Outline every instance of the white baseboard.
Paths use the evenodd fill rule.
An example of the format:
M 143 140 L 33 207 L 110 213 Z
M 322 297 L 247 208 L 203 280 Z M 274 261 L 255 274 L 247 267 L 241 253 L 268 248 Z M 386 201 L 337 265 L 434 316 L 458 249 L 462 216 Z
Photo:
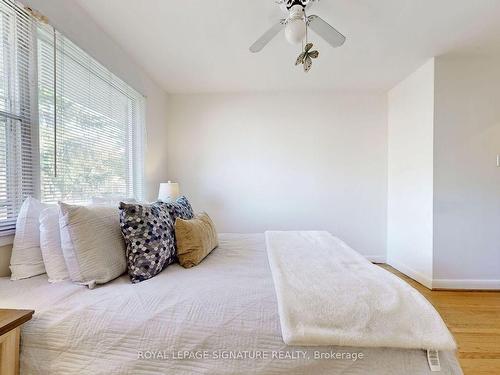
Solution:
M 433 281 L 432 279 L 427 277 L 421 273 L 399 262 L 392 261 L 388 261 L 387 264 L 413 279 L 423 285 L 430 289 L 434 288 L 433 287 Z
M 432 283 L 433 289 L 449 289 L 472 290 L 500 290 L 500 280 L 485 280 L 463 279 L 434 279 Z
M 500 280 L 488 280 L 466 279 L 430 279 L 421 273 L 416 271 L 402 263 L 393 261 L 389 261 L 388 264 L 399 271 L 425 286 L 430 289 L 464 290 L 500 290 Z
M 386 257 L 383 255 L 372 255 L 374 256 L 365 255 L 365 256 L 370 262 L 378 264 L 382 264 L 386 263 Z

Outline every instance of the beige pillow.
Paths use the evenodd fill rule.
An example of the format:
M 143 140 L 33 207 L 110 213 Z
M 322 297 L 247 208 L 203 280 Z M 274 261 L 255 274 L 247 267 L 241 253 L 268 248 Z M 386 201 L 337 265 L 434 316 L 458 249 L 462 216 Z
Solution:
M 97 284 L 104 284 L 124 274 L 127 268 L 125 244 L 121 233 L 119 211 L 118 207 L 92 206 L 76 206 L 59 203 L 60 211 L 59 221 L 61 234 L 61 245 L 70 278 L 74 282 L 86 285 L 92 288 Z
M 178 258 L 181 265 L 186 268 L 190 268 L 197 265 L 213 250 L 218 246 L 218 239 L 214 223 L 206 213 L 199 213 L 194 219 L 188 220 L 177 218 L 175 225 L 175 232 Z

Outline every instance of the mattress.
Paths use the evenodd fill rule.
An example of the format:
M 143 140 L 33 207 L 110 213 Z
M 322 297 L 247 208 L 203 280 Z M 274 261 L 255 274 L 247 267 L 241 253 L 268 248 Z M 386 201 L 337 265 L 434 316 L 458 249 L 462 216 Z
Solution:
M 282 374 L 371 374 L 390 375 L 411 374 L 416 375 L 431 374 L 424 351 L 414 350 L 323 347 L 319 348 L 290 347 L 284 344 L 281 334 L 276 296 L 267 257 L 263 234 L 222 234 L 220 238 L 220 246 L 197 267 L 188 270 L 174 264 L 151 280 L 132 285 L 126 275 L 93 290 L 67 282 L 49 284 L 45 275 L 15 282 L 0 277 L 0 306 L 6 308 L 35 309 L 34 318 L 22 327 L 21 352 L 21 374 Z M 450 352 L 440 353 L 442 375 L 462 375 L 456 356 Z

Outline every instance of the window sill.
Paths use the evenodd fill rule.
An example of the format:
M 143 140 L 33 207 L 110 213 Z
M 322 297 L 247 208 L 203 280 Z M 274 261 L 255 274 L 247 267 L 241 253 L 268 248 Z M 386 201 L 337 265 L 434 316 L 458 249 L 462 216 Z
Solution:
M 0 236 L 0 247 L 6 246 L 8 245 L 13 245 L 14 235 L 8 235 L 6 236 Z

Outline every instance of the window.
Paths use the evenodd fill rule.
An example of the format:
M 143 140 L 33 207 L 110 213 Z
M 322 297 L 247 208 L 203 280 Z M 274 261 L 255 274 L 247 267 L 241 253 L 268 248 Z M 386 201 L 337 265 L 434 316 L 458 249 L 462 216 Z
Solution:
M 60 200 L 71 203 L 85 202 L 94 196 L 125 197 L 143 198 L 143 154 L 145 101 L 144 97 L 65 37 L 48 25 L 37 22 L 27 11 L 12 0 L 0 0 L 0 235 L 13 234 L 19 208 L 27 196 L 40 197 L 43 202 L 53 203 Z
M 39 26 L 38 31 L 38 64 L 40 135 L 41 197 L 43 202 L 55 202 L 59 200 L 78 203 L 87 201 L 94 196 L 142 197 L 142 136 L 144 105 L 143 97 L 61 34 L 46 26 Z
M 32 32 L 33 23 L 29 16 L 14 3 L 8 0 L 0 2 L 0 234 L 7 234 L 13 233 L 19 208 L 25 198 L 35 193 L 35 166 L 36 161 L 33 140 L 35 137 L 32 116 L 35 88 L 30 82 L 33 72 L 33 50 L 34 40 Z

